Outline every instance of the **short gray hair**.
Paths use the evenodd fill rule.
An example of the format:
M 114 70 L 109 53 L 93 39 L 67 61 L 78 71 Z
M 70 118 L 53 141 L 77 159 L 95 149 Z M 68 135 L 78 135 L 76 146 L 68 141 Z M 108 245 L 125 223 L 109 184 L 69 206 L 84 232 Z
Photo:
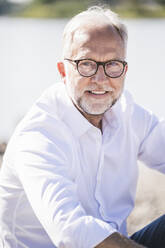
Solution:
M 90 17 L 94 16 L 95 17 L 99 17 L 105 20 L 111 25 L 115 28 L 118 33 L 123 41 L 124 47 L 126 51 L 128 35 L 127 29 L 125 25 L 120 19 L 116 13 L 111 10 L 110 9 L 98 6 L 93 6 L 91 7 L 85 11 L 81 12 L 75 16 L 69 21 L 64 30 L 63 34 L 63 49 L 66 43 L 67 42 L 74 38 L 73 37 L 74 33 L 78 27 L 78 19 L 84 18 L 86 17 Z M 62 53 L 66 53 L 64 51 L 64 48 Z M 77 25 L 74 24 L 76 23 Z

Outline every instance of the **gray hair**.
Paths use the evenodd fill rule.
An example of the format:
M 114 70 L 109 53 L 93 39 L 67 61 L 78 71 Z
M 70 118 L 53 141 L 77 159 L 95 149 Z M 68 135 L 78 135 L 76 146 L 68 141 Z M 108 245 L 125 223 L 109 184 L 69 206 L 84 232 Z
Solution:
M 75 32 L 79 27 L 80 23 L 79 21 L 80 19 L 84 19 L 86 17 L 92 17 L 96 18 L 97 17 L 101 18 L 107 22 L 114 27 L 120 36 L 123 41 L 124 47 L 125 51 L 126 50 L 127 44 L 128 34 L 126 26 L 124 25 L 120 19 L 117 14 L 109 9 L 103 7 L 97 6 L 93 6 L 88 9 L 78 14 L 71 19 L 66 26 L 63 33 L 63 57 L 65 52 L 64 49 L 66 45 L 67 44 L 71 41 L 73 41 L 73 37 Z

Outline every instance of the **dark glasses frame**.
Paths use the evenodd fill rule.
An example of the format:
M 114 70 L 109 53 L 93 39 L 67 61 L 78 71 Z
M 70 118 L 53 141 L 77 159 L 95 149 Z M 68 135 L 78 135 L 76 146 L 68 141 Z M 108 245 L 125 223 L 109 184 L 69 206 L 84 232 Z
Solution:
M 63 60 L 65 60 L 76 63 L 76 66 L 77 70 L 81 76 L 85 77 L 89 77 L 94 76 L 97 72 L 100 65 L 102 65 L 104 70 L 105 75 L 111 78 L 116 78 L 120 77 L 123 73 L 125 69 L 125 67 L 127 64 L 127 62 L 125 61 L 114 59 L 115 60 L 110 60 L 103 62 L 98 62 L 94 60 L 90 59 L 84 59 L 74 60 L 66 58 Z M 79 67 L 78 66 L 81 61 L 84 61 L 87 60 L 95 62 L 97 66 L 96 69 L 95 73 L 91 74 L 93 75 L 88 76 L 84 75 L 79 71 Z M 109 63 L 110 62 L 119 62 L 123 64 L 123 69 L 121 73 L 120 74 L 120 75 L 112 77 L 113 76 L 109 76 L 106 72 L 106 71 L 105 67 L 107 63 Z

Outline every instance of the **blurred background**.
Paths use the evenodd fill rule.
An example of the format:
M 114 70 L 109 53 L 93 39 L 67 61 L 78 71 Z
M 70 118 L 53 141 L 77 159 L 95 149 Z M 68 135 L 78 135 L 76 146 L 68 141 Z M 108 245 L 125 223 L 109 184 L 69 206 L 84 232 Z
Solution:
M 100 1 L 88 0 L 0 0 L 0 73 L 1 77 L 0 88 L 0 114 L 1 118 L 0 139 L 0 143 L 7 142 L 18 122 L 29 108 L 34 101 L 42 92 L 46 88 L 50 85 L 60 80 L 56 67 L 57 60 L 60 60 L 61 52 L 61 38 L 63 29 L 70 17 L 92 5 L 105 5 L 111 8 L 121 16 L 128 28 L 129 37 L 127 58 L 129 65 L 128 75 L 126 81 L 126 88 L 131 90 L 136 100 L 160 116 L 165 116 L 165 111 L 162 105 L 164 98 L 164 78 L 165 34 L 165 0 L 104 0 Z
M 34 102 L 46 88 L 60 80 L 56 67 L 57 61 L 61 59 L 62 47 L 61 42 L 63 29 L 69 19 L 74 15 L 92 5 L 105 5 L 109 7 L 120 15 L 127 26 L 129 35 L 127 59 L 129 68 L 125 84 L 125 88 L 131 92 L 137 102 L 153 112 L 160 117 L 165 117 L 165 99 L 164 95 L 165 89 L 165 25 L 165 0 L 107 0 L 103 1 L 77 0 L 0 0 L 0 151 L 1 159 L 8 141 L 15 127 Z M 165 188 L 165 183 L 164 176 L 145 168 L 140 162 L 140 178 L 138 187 L 138 191 L 135 209 L 129 219 L 129 233 L 133 232 L 164 212 L 165 206 L 164 200 Z
M 0 0 L 0 15 L 8 14 L 12 14 L 14 16 L 32 17 L 36 18 L 37 17 L 59 18 L 70 17 L 92 5 L 100 4 L 103 5 L 103 4 L 110 5 L 112 9 L 117 11 L 122 17 L 165 17 L 165 0 L 99 0 L 41 0 Z

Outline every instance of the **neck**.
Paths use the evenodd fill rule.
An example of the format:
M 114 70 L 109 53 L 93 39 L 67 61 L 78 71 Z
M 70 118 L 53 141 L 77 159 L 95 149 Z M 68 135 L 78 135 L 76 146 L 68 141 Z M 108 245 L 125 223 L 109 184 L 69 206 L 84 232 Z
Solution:
M 85 118 L 93 125 L 98 128 L 102 131 L 102 122 L 103 114 L 101 115 L 90 115 L 86 113 L 82 113 Z
M 74 104 L 74 101 L 73 103 L 75 106 L 84 117 L 93 125 L 101 130 L 102 133 L 102 122 L 103 114 L 97 115 L 93 115 L 83 112 L 78 106 Z

